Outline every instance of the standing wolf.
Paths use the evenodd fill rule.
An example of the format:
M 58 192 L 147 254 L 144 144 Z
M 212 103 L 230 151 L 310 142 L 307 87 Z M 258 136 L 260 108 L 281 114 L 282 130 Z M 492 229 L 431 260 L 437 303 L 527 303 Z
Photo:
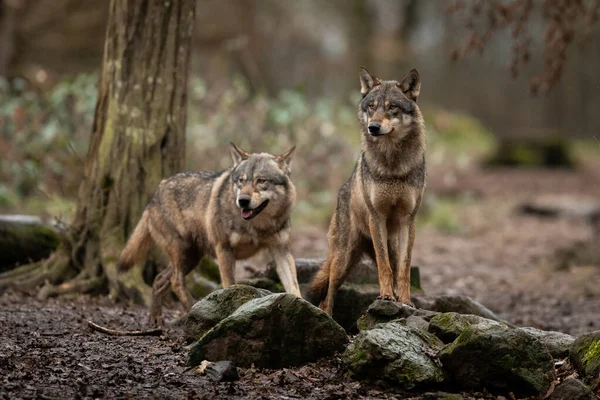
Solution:
M 328 234 L 330 254 L 312 283 L 312 292 L 320 299 L 320 307 L 331 315 L 333 311 L 334 296 L 351 268 L 366 254 L 375 260 L 377 265 L 381 299 L 410 303 L 410 275 L 411 253 L 415 237 L 415 217 L 420 206 L 425 186 L 426 171 L 425 166 L 426 137 L 422 115 L 416 103 L 420 92 L 420 79 L 417 70 L 411 70 L 402 81 L 381 81 L 362 68 L 360 74 L 362 100 L 359 105 L 358 116 L 362 133 L 362 150 L 349 181 L 344 184 L 339 191 L 337 207 L 331 221 Z
M 184 278 L 198 263 L 203 256 L 216 256 L 223 287 L 227 287 L 235 283 L 234 272 L 235 261 L 247 258 L 266 248 L 275 261 L 277 272 L 287 292 L 301 296 L 297 279 L 295 262 L 289 251 L 290 229 L 290 214 L 296 198 L 295 188 L 290 179 L 290 168 L 295 147 L 279 156 L 264 153 L 250 154 L 231 143 L 234 166 L 224 172 L 207 172 L 181 173 L 162 181 L 150 201 L 119 259 L 120 270 L 125 270 L 143 259 L 153 244 L 163 249 L 169 260 L 169 266 L 157 275 L 154 282 L 149 321 L 151 325 L 162 324 L 162 301 L 169 284 L 179 299 L 188 310 L 195 301 L 185 287 Z

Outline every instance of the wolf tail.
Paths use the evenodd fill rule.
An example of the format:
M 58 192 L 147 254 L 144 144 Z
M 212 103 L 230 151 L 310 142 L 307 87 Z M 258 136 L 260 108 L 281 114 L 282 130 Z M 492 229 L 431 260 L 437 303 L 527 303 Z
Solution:
M 311 284 L 309 295 L 310 301 L 314 304 L 318 305 L 327 295 L 329 285 L 330 263 L 327 259 L 322 266 L 316 274 Z
M 119 258 L 118 265 L 119 271 L 127 271 L 138 262 L 141 261 L 148 252 L 153 242 L 150 232 L 148 224 L 149 215 L 147 211 L 144 211 L 140 220 L 134 230 L 121 254 Z

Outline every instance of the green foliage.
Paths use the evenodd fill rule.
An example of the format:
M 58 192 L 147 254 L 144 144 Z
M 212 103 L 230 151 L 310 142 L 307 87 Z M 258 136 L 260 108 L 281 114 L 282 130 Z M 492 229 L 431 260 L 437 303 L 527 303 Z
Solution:
M 0 161 L 0 208 L 20 207 L 25 209 L 34 208 L 24 201 L 41 197 L 50 204 L 55 200 L 65 196 L 74 198 L 83 175 L 83 161 L 88 145 L 96 100 L 96 76 L 92 74 L 83 74 L 71 80 L 65 80 L 47 93 L 40 93 L 29 89 L 24 80 L 16 79 L 10 82 L 0 80 L 0 96 L 3 100 L 0 106 L 0 149 L 4 155 Z
M 434 159 L 437 163 L 449 160 L 457 160 L 464 162 L 471 160 L 478 161 L 488 156 L 495 150 L 496 144 L 494 136 L 476 119 L 464 114 L 445 111 L 432 106 L 423 106 L 423 111 L 428 137 L 428 159 Z
M 190 80 L 186 158 L 188 170 L 221 170 L 230 167 L 229 142 L 233 141 L 248 151 L 282 153 L 296 144 L 297 149 L 292 168 L 292 176 L 297 188 L 298 201 L 292 219 L 295 226 L 303 224 L 327 226 L 335 205 L 339 188 L 349 177 L 360 150 L 360 133 L 355 111 L 361 95 L 355 91 L 345 99 L 313 98 L 306 95 L 301 87 L 282 91 L 276 98 L 260 94 L 252 95 L 244 79 L 233 77 L 230 87 L 214 94 L 204 81 L 196 77 Z M 0 150 L 7 156 L 0 159 L 0 211 L 14 211 L 57 215 L 67 217 L 72 213 L 79 184 L 83 176 L 83 163 L 90 137 L 97 91 L 95 73 L 64 81 L 45 94 L 28 90 L 24 81 L 0 82 L 0 95 L 4 101 L 0 105 Z M 493 137 L 479 122 L 465 115 L 451 113 L 425 105 L 424 111 L 428 133 L 428 164 L 442 161 L 459 162 L 486 156 L 494 149 Z M 440 201 L 423 214 L 425 221 L 447 232 L 456 232 L 459 228 L 457 213 L 464 202 Z
M 428 225 L 432 226 L 438 230 L 449 234 L 456 233 L 462 233 L 461 217 L 467 207 L 473 200 L 469 196 L 447 197 L 437 197 L 432 194 L 428 194 L 425 198 L 423 205 L 417 216 L 418 226 Z

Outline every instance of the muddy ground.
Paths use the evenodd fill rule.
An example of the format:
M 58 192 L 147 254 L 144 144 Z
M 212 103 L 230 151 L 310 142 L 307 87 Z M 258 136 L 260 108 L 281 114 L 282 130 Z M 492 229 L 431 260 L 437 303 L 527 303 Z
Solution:
M 240 379 L 232 383 L 213 383 L 191 371 L 185 372 L 186 351 L 178 328 L 170 327 L 162 337 L 114 337 L 91 331 L 87 326 L 88 319 L 113 328 L 142 329 L 147 317 L 146 308 L 112 303 L 104 297 L 81 297 L 74 299 L 53 299 L 43 302 L 21 293 L 10 292 L 0 295 L 0 398 L 187 398 L 281 398 L 345 399 L 350 398 L 409 398 L 422 395 L 404 392 L 392 387 L 362 383 L 345 377 L 343 368 L 337 358 L 301 367 L 275 371 L 250 369 L 240 370 Z M 543 196 L 568 198 L 578 204 L 588 199 L 600 200 L 600 175 L 594 167 L 575 172 L 547 171 L 480 170 L 460 173 L 450 183 L 431 181 L 429 193 L 456 192 L 473 194 L 474 199 L 457 210 L 461 227 L 459 232 L 442 233 L 433 226 L 419 227 L 412 263 L 421 267 L 422 286 L 428 294 L 466 294 L 482 302 L 505 319 L 516 324 L 577 334 L 600 329 L 600 266 L 583 263 L 566 267 L 555 256 L 558 249 L 592 238 L 593 230 L 584 218 L 573 216 L 553 218 L 525 215 L 516 211 L 519 203 Z M 321 228 L 302 228 L 295 232 L 294 255 L 302 257 L 320 257 L 326 254 L 325 231 Z M 184 313 L 175 304 L 167 313 L 167 320 L 174 321 Z M 490 394 L 468 394 L 474 398 L 496 398 Z

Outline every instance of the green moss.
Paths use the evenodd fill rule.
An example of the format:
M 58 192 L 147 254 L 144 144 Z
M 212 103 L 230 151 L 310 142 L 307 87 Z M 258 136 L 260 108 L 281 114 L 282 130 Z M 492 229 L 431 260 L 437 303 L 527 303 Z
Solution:
M 591 363 L 600 363 L 600 340 L 591 343 L 587 350 L 586 349 L 582 359 L 584 366 L 585 367 L 586 367 Z
M 454 319 L 454 314 L 452 313 L 443 313 L 435 316 L 431 319 L 431 322 L 435 322 L 437 324 L 442 327 L 449 327 L 451 323 Z
M 359 350 L 355 352 L 352 357 L 352 363 L 355 365 L 360 364 L 368 360 L 369 357 L 367 353 L 361 350 Z

